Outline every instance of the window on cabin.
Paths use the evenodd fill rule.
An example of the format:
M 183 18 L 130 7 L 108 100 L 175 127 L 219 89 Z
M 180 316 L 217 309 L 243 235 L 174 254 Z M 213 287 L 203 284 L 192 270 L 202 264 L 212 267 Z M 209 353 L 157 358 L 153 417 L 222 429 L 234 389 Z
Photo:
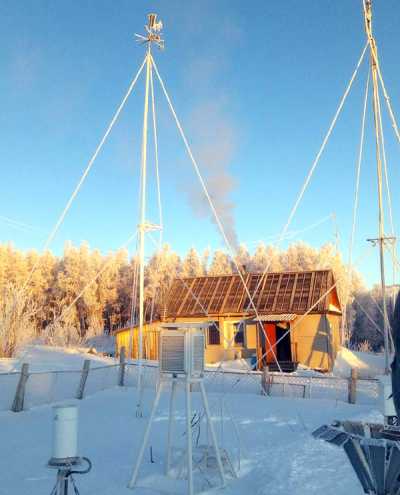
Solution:
M 209 326 L 208 329 L 208 345 L 220 345 L 221 337 L 220 339 L 220 334 L 219 323 L 215 322 Z
M 234 333 L 235 331 L 234 338 L 234 342 L 235 346 L 244 346 L 244 336 L 245 326 L 244 322 L 234 323 Z

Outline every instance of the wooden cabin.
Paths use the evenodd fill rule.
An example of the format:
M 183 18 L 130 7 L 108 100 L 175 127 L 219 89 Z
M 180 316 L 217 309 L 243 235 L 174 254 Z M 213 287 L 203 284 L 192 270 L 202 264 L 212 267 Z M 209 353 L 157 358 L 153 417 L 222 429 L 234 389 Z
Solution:
M 207 364 L 240 357 L 258 359 L 260 369 L 265 366 L 276 367 L 276 359 L 280 362 L 282 368 L 290 370 L 301 364 L 313 369 L 324 371 L 331 371 L 340 343 L 340 325 L 342 313 L 332 270 L 313 270 L 315 271 L 269 273 L 264 276 L 260 273 L 248 273 L 244 275 L 247 291 L 238 274 L 175 279 L 167 296 L 165 307 L 158 311 L 157 318 L 146 323 L 144 330 L 144 356 L 149 359 L 158 359 L 158 331 L 163 322 L 202 322 L 208 325 L 205 354 Z M 132 357 L 137 357 L 138 328 L 123 328 L 115 332 L 117 352 L 124 346 L 132 351 Z M 248 293 L 252 294 L 255 308 L 251 305 Z M 259 318 L 257 323 L 256 311 Z

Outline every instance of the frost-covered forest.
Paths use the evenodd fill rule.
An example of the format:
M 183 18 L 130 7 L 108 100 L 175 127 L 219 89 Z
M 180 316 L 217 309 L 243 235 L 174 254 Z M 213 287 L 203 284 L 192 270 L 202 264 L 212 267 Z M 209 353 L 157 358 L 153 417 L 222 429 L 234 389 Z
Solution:
M 78 248 L 67 242 L 62 257 L 57 257 L 50 253 L 22 252 L 9 244 L 0 245 L 0 356 L 12 356 L 18 346 L 30 340 L 39 338 L 46 342 L 57 345 L 69 345 L 83 342 L 88 338 L 125 325 L 130 321 L 133 288 L 137 264 L 135 258 L 130 258 L 127 251 L 123 250 L 104 255 L 84 242 Z M 237 250 L 236 261 L 250 271 L 263 271 L 269 263 L 269 271 L 319 269 L 332 268 L 336 277 L 342 302 L 346 305 L 349 324 L 349 340 L 352 345 L 359 345 L 378 351 L 382 344 L 380 298 L 378 289 L 366 290 L 359 274 L 355 271 L 350 276 L 340 254 L 331 243 L 316 249 L 300 241 L 281 251 L 261 243 L 251 254 L 243 244 Z M 164 245 L 161 251 L 156 253 L 147 260 L 145 276 L 146 296 L 162 304 L 169 285 L 174 277 L 226 274 L 234 272 L 235 268 L 228 255 L 222 251 L 198 253 L 193 247 L 182 257 L 178 256 L 169 245 Z

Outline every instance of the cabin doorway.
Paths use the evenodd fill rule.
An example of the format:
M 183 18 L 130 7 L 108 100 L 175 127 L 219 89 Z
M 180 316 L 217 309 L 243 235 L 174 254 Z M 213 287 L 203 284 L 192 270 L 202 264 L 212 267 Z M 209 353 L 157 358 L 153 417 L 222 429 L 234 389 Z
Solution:
M 278 343 L 276 347 L 276 352 L 277 358 L 279 362 L 291 362 L 292 360 L 291 344 L 290 337 L 290 332 L 288 332 L 288 328 L 283 328 L 276 324 L 276 338 Z
M 262 368 L 266 365 L 273 367 L 276 367 L 276 362 L 275 357 L 279 363 L 292 363 L 291 341 L 289 329 L 279 325 L 279 323 L 264 323 L 264 330 L 260 329 L 259 332 L 259 337 L 258 356 L 260 368 Z

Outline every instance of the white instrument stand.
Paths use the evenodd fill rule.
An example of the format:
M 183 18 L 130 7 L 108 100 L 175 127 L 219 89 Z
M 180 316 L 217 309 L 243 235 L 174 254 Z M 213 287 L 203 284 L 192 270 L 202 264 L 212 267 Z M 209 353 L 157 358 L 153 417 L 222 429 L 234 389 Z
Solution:
M 202 377 L 196 377 L 184 376 L 180 377 L 176 375 L 172 377 L 169 411 L 167 446 L 165 469 L 166 476 L 170 475 L 172 443 L 174 424 L 174 408 L 178 382 L 184 383 L 186 411 L 186 432 L 187 444 L 186 448 L 187 460 L 187 469 L 188 491 L 188 495 L 194 495 L 193 476 L 192 431 L 191 422 L 192 418 L 191 391 L 192 385 L 197 384 L 199 385 L 200 390 L 208 427 L 210 432 L 212 445 L 215 451 L 219 474 L 222 482 L 222 488 L 226 484 L 223 466 L 214 427 L 211 418 L 208 401 Z M 137 482 L 139 471 L 148 442 L 151 429 L 160 400 L 162 389 L 169 384 L 160 377 L 156 395 L 145 431 L 142 443 L 131 478 L 128 484 L 128 488 L 134 488 Z

